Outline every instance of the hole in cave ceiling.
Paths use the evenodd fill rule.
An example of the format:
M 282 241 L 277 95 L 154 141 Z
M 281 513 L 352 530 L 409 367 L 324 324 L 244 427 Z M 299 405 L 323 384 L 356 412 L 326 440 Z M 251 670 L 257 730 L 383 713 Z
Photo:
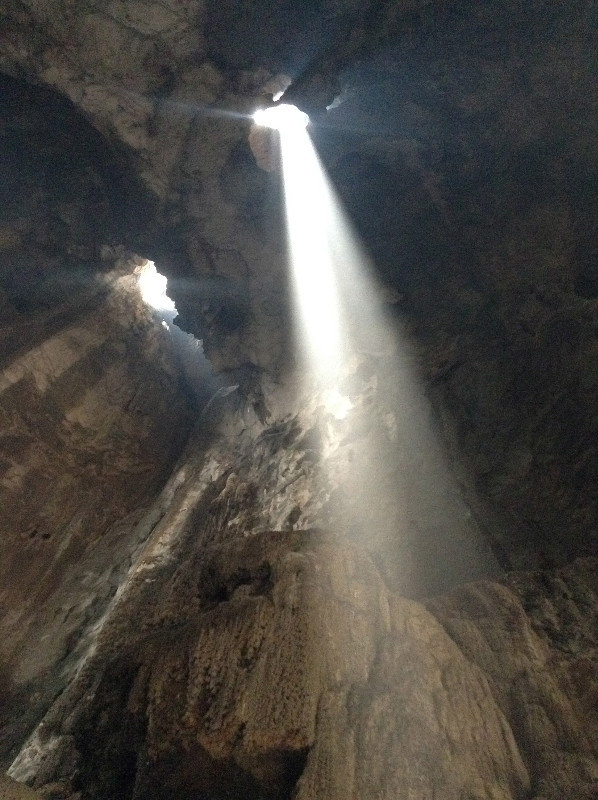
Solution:
M 213 374 L 210 362 L 204 352 L 202 340 L 187 332 L 178 325 L 178 313 L 175 303 L 168 295 L 168 279 L 158 271 L 153 261 L 146 260 L 135 271 L 139 292 L 144 303 L 151 308 L 175 347 L 191 396 L 199 410 L 205 411 L 212 406 L 214 400 L 220 397 L 226 397 L 238 388 L 236 385 L 226 386 Z
M 153 218 L 150 200 L 137 178 L 130 155 L 100 134 L 68 100 L 53 90 L 0 74 L 0 297 L 5 309 L 8 342 L 3 351 L 3 358 L 23 346 L 31 346 L 36 336 L 44 336 L 44 326 L 21 325 L 15 334 L 13 321 L 50 319 L 69 308 L 86 308 L 87 298 L 95 293 L 101 273 L 106 269 L 100 253 L 105 245 L 120 246 L 133 251 L 145 249 L 149 234 L 147 221 Z M 152 262 L 147 262 L 140 275 L 142 294 L 156 312 L 179 356 L 192 398 L 202 408 L 218 388 L 200 341 L 173 324 L 178 311 L 166 293 L 166 277 L 160 276 Z
M 151 261 L 147 261 L 141 268 L 138 277 L 138 283 L 142 298 L 145 303 L 154 309 L 164 314 L 177 313 L 175 303 L 167 294 L 167 278 L 157 271 L 155 264 Z

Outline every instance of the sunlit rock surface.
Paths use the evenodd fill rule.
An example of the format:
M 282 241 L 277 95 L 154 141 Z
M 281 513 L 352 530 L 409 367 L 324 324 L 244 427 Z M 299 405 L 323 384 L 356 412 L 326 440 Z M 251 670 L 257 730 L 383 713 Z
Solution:
M 206 464 L 191 481 L 182 475 L 169 508 L 103 626 L 96 650 L 66 693 L 59 699 L 11 769 L 13 776 L 37 785 L 63 783 L 61 797 L 82 786 L 89 797 L 186 797 L 291 797 L 394 797 L 405 791 L 422 798 L 440 792 L 450 797 L 591 797 L 597 774 L 596 719 L 586 711 L 595 693 L 596 609 L 595 563 L 581 561 L 552 577 L 541 574 L 509 578 L 503 583 L 475 583 L 423 605 L 390 592 L 366 549 L 318 531 L 265 532 L 246 537 L 222 530 L 223 479 L 210 480 L 212 465 Z M 553 591 L 539 589 L 548 580 Z
M 597 619 L 596 562 L 583 559 L 557 573 L 518 573 L 498 581 L 479 581 L 421 603 L 394 592 L 390 583 L 406 577 L 386 556 L 384 542 L 370 529 L 361 537 L 303 528 L 294 510 L 299 502 L 305 520 L 323 518 L 338 524 L 331 495 L 312 472 L 301 439 L 300 416 L 273 427 L 240 424 L 234 413 L 211 433 L 197 431 L 150 516 L 158 521 L 98 629 L 94 647 L 75 678 L 53 706 L 11 767 L 10 774 L 39 788 L 49 785 L 59 798 L 83 789 L 84 797 L 305 797 L 394 797 L 406 790 L 421 798 L 442 792 L 451 797 L 592 797 L 598 768 L 594 711 Z M 447 557 L 409 577 L 442 580 Z M 284 529 L 268 530 L 273 521 Z
M 2 662 L 2 749 L 4 759 L 18 745 L 31 722 L 62 687 L 88 644 L 93 627 L 116 591 L 137 548 L 152 528 L 142 520 L 143 510 L 163 484 L 192 423 L 190 404 L 183 389 L 182 370 L 165 331 L 142 305 L 134 275 L 121 272 L 110 273 L 88 298 L 87 309 L 67 310 L 52 334 L 12 354 L 0 372 L 1 456 L 4 470 L 0 484 L 2 557 L 0 561 L 0 658 Z M 135 266 L 126 262 L 127 271 Z

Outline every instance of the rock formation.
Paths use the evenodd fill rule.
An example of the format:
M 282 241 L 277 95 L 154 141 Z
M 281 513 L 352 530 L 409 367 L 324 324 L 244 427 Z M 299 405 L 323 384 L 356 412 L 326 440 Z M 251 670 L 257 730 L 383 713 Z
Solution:
M 315 4 L 226 0 L 5 0 L 0 11 L 0 490 L 3 512 L 0 522 L 0 756 L 9 776 L 0 781 L 0 797 L 63 800 L 234 798 L 544 800 L 598 797 L 597 338 L 598 85 L 595 69 L 598 24 L 594 4 L 423 2 L 328 0 Z M 277 134 L 256 138 L 251 116 L 290 76 L 285 98 L 311 114 L 313 143 L 354 233 L 343 253 L 352 326 L 367 318 L 333 382 L 319 382 L 307 370 L 298 345 Z M 177 311 L 166 315 L 143 304 L 137 280 L 147 258 L 166 276 Z M 359 255 L 368 284 L 348 268 Z

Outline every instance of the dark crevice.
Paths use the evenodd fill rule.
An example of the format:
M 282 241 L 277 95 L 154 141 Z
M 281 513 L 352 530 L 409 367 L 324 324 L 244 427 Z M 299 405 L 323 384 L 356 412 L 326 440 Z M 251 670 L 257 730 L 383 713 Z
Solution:
M 187 750 L 166 756 L 160 763 L 148 764 L 145 773 L 138 776 L 132 800 L 225 800 L 291 800 L 295 793 L 296 785 L 305 768 L 308 752 L 307 747 L 296 750 L 275 750 L 251 758 L 251 762 L 241 766 L 233 759 L 218 760 L 210 757 L 200 746 L 190 744 Z
M 1 222 L 5 225 L 31 211 L 38 215 L 32 237 L 37 244 L 44 243 L 59 255 L 69 250 L 80 256 L 76 248 L 88 248 L 95 243 L 118 243 L 133 247 L 145 238 L 148 222 L 153 217 L 154 201 L 138 180 L 133 156 L 119 143 L 108 139 L 96 129 L 68 99 L 47 87 L 33 85 L 0 74 L 0 141 L 3 151 L 0 191 L 2 200 Z
M 273 586 L 270 563 L 263 562 L 253 571 L 246 568 L 239 568 L 224 581 L 212 570 L 207 570 L 206 574 L 202 575 L 200 590 L 201 599 L 209 605 L 218 604 L 229 601 L 240 587 L 246 587 L 247 593 L 254 596 L 260 595 L 269 596 Z
M 120 663 L 106 669 L 99 686 L 89 720 L 74 731 L 77 750 L 80 756 L 80 768 L 74 782 L 75 788 L 81 790 L 84 800 L 119 800 L 132 797 L 137 767 L 137 754 L 142 745 L 144 730 L 144 720 L 126 712 L 126 705 L 136 674 L 136 667 L 133 663 L 126 668 Z

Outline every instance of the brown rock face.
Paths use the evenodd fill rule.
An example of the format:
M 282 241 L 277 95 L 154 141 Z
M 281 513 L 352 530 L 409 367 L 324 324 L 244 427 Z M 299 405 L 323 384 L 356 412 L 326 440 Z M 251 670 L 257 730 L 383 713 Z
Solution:
M 16 753 L 24 737 L 68 679 L 90 641 L 89 633 L 113 596 L 139 543 L 152 527 L 139 528 L 144 510 L 164 483 L 193 422 L 178 357 L 165 330 L 141 302 L 133 261 L 100 246 L 115 241 L 136 216 L 127 205 L 137 181 L 126 169 L 126 162 L 68 103 L 46 90 L 1 78 L 0 139 L 3 155 L 0 173 L 0 502 L 2 509 L 0 524 L 0 660 L 2 664 L 0 759 L 7 765 Z M 136 201 L 143 208 L 143 194 L 137 194 Z
M 515 573 L 505 577 L 503 584 L 471 584 L 445 598 L 436 599 L 426 604 L 466 657 L 488 676 L 493 695 L 508 720 L 531 776 L 534 795 L 540 797 L 594 797 L 596 789 L 597 723 L 595 696 L 598 621 L 596 615 L 596 561 L 585 558 L 556 573 Z
M 94 648 L 73 681 L 53 706 L 11 767 L 12 776 L 67 797 L 80 790 L 87 798 L 272 797 L 395 797 L 405 792 L 424 798 L 440 792 L 454 798 L 592 797 L 597 769 L 596 720 L 585 704 L 593 697 L 596 650 L 596 562 L 583 560 L 557 574 L 517 574 L 502 581 L 473 583 L 425 603 L 407 599 L 389 588 L 393 568 L 383 560 L 384 540 L 362 541 L 314 530 L 268 531 L 264 524 L 281 510 L 280 468 L 291 453 L 288 440 L 301 435 L 297 420 L 275 431 L 267 427 L 253 437 L 225 424 L 212 440 L 195 437 L 157 504 L 162 516 L 124 582 L 98 632 Z M 281 488 L 288 509 L 300 479 L 316 506 L 323 501 L 308 473 Z M 279 452 L 271 441 L 278 437 L 288 439 Z
M 582 665 L 588 676 L 596 658 L 596 563 L 579 562 L 551 579 L 541 574 L 511 578 L 503 585 L 489 582 L 471 585 L 425 606 L 390 593 L 366 551 L 319 532 L 267 533 L 202 547 L 201 506 L 177 538 L 176 530 L 191 498 L 188 492 L 165 519 L 104 626 L 96 651 L 63 698 L 56 704 L 11 771 L 17 777 L 35 776 L 36 784 L 65 780 L 64 793 L 81 786 L 88 797 L 280 797 L 315 798 L 426 796 L 441 792 L 450 797 L 592 797 L 597 767 L 596 718 L 587 716 L 584 680 L 574 681 Z M 541 581 L 552 580 L 555 591 L 535 603 Z M 571 618 L 583 618 L 585 627 L 571 625 Z
M 2 558 L 0 568 L 2 621 L 0 651 L 4 669 L 3 701 L 9 720 L 22 703 L 26 702 L 25 717 L 4 731 L 4 753 L 18 743 L 28 724 L 67 678 L 68 659 L 86 631 L 95 622 L 117 588 L 127 564 L 144 533 L 138 528 L 145 508 L 165 480 L 191 423 L 189 404 L 177 387 L 181 379 L 179 363 L 168 347 L 167 335 L 142 307 L 133 276 L 114 275 L 102 293 L 94 298 L 92 307 L 65 322 L 53 335 L 11 357 L 0 374 L 1 456 L 5 468 L 0 486 Z
M 133 240 L 143 229 L 133 223 L 145 205 L 144 196 L 122 153 L 111 147 L 68 103 L 48 90 L 1 77 L 0 138 L 3 156 L 0 172 L 0 503 L 3 509 L 0 524 L 0 660 L 2 664 L 0 699 L 0 760 L 7 767 L 30 730 L 68 680 L 91 640 L 93 629 L 117 589 L 138 545 L 152 527 L 143 521 L 144 509 L 163 485 L 193 422 L 178 356 L 161 325 L 143 305 L 133 272 L 137 264 L 100 246 L 121 241 L 126 228 Z
M 299 8 L 283 0 L 273 0 L 257 10 L 249 3 L 211 2 L 95 4 L 12 2 L 0 9 L 5 34 L 0 57 L 4 71 L 31 77 L 65 96 L 129 157 L 154 203 L 144 255 L 158 260 L 170 278 L 183 326 L 201 338 L 217 372 L 252 367 L 279 375 L 293 358 L 279 181 L 256 166 L 246 138 L 261 90 L 281 70 L 297 78 L 288 97 L 315 109 L 313 132 L 322 157 L 382 275 L 403 296 L 403 310 L 423 346 L 421 358 L 478 494 L 505 516 L 493 533 L 493 544 L 504 567 L 550 566 L 593 552 L 597 527 L 595 426 L 596 298 L 597 104 L 594 55 L 597 46 L 594 10 L 587 2 L 568 9 L 537 1 L 524 8 L 509 0 L 496 9 L 489 3 L 380 3 L 326 2 Z M 336 106 L 325 115 L 331 86 L 340 85 Z
M 12 780 L 4 776 L 0 776 L 0 800 L 39 800 L 39 794 L 27 787 Z

